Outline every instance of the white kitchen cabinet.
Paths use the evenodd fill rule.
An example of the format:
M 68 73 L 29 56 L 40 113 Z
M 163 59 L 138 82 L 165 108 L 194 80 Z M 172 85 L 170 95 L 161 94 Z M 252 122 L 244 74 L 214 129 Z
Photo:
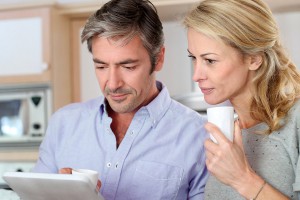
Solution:
M 2 10 L 0 12 L 0 46 L 1 50 L 0 59 L 0 85 L 13 85 L 34 84 L 49 84 L 53 98 L 53 111 L 71 102 L 71 79 L 70 56 L 69 22 L 68 17 L 61 15 L 56 8 L 49 6 L 40 7 Z
M 51 73 L 48 67 L 50 64 L 50 51 L 49 51 L 51 40 L 49 32 L 50 32 L 50 20 L 51 10 L 47 8 L 40 8 L 38 9 L 6 10 L 0 12 L 0 41 L 1 45 L 0 68 L 0 83 L 13 83 L 46 82 L 50 80 Z
M 43 60 L 43 43 L 42 17 L 31 17 L 29 18 L 9 19 L 0 21 L 0 28 L 1 48 L 6 50 L 1 52 L 0 57 L 0 76 L 16 75 L 39 74 L 43 73 L 43 71 L 47 70 L 47 64 Z

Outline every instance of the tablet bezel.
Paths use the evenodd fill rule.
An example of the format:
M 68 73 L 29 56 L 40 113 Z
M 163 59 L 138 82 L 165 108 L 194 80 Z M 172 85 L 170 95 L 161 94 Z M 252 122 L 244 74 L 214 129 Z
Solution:
M 80 175 L 62 174 L 37 173 L 27 172 L 7 172 L 3 174 L 3 178 L 12 189 L 19 195 L 22 200 L 80 200 L 84 199 L 95 200 L 105 200 L 100 194 L 97 194 L 96 189 L 91 184 L 88 178 Z

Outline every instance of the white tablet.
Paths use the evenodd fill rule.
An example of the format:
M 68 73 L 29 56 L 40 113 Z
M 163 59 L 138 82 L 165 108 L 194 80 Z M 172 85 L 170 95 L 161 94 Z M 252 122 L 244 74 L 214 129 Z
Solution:
M 97 194 L 95 187 L 92 186 L 88 178 L 83 176 L 74 175 L 68 174 L 48 174 L 44 173 L 16 172 L 6 172 L 3 176 L 3 178 L 12 189 L 19 195 L 22 200 L 81 200 L 85 199 L 90 200 L 104 200 L 103 196 Z

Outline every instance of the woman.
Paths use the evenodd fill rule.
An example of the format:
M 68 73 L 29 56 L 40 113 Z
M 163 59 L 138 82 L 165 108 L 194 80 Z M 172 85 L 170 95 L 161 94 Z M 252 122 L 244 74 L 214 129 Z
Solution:
M 205 100 L 210 104 L 217 104 L 229 99 L 239 117 L 235 124 L 234 139 L 231 143 L 214 124 L 207 123 L 206 128 L 216 139 L 218 143 L 207 140 L 205 144 L 206 152 L 206 164 L 211 174 L 205 189 L 205 199 L 266 199 L 270 200 L 283 199 L 300 199 L 300 164 L 298 164 L 299 157 L 300 115 L 300 75 L 295 66 L 287 56 L 279 40 L 278 30 L 270 9 L 260 0 L 204 0 L 200 5 L 189 13 L 185 18 L 184 23 L 188 30 L 188 50 L 194 64 L 194 73 L 193 80 L 197 82 L 204 95 Z

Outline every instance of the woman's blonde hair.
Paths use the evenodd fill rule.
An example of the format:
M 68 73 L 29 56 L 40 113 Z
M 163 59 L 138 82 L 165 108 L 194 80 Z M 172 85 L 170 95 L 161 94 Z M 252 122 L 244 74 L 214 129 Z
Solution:
M 254 92 L 251 104 L 251 115 L 254 119 L 268 123 L 269 129 L 265 132 L 270 133 L 281 128 L 283 124 L 283 120 L 292 106 L 300 95 L 300 75 L 296 67 L 291 61 L 280 42 L 278 28 L 270 10 L 265 3 L 260 0 L 204 0 L 184 18 L 184 24 L 187 28 L 191 28 L 215 39 L 220 39 L 227 44 L 237 49 L 244 55 L 262 55 L 263 61 L 260 67 L 257 71 L 253 80 Z

